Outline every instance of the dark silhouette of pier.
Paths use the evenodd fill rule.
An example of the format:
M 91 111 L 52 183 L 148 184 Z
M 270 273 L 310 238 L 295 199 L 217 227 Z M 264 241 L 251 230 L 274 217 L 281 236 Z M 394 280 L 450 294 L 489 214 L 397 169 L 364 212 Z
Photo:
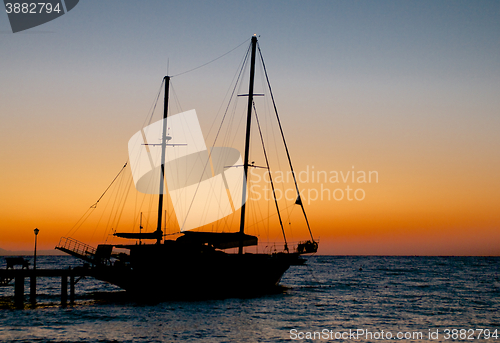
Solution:
M 30 277 L 30 301 L 32 305 L 36 305 L 36 297 L 37 293 L 36 284 L 37 284 L 36 279 L 40 277 L 56 277 L 61 278 L 61 305 L 65 307 L 68 303 L 73 304 L 75 300 L 75 285 L 82 277 L 93 276 L 92 270 L 90 268 L 80 267 L 64 269 L 13 269 L 0 269 L 0 280 L 4 280 L 8 283 L 14 280 L 14 303 L 16 307 L 24 307 L 25 279 Z M 68 278 L 69 280 L 69 300 L 68 297 Z

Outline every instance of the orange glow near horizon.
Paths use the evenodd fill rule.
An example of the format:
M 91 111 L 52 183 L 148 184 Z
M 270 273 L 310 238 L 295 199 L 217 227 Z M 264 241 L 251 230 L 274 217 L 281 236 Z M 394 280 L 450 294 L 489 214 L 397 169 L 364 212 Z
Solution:
M 488 169 L 476 170 L 465 161 L 472 163 L 481 156 L 462 157 L 460 150 L 446 154 L 447 164 L 440 153 L 413 154 L 411 160 L 392 149 L 378 153 L 377 157 L 365 156 L 369 151 L 360 153 L 353 162 L 349 156 L 330 156 L 330 143 L 325 140 L 306 144 L 324 145 L 322 155 L 310 157 L 309 150 L 316 151 L 313 147 L 299 145 L 292 154 L 303 200 L 315 238 L 320 238 L 319 254 L 402 255 L 500 255 L 500 216 L 497 211 L 500 188 L 495 170 L 500 170 L 500 161 L 491 161 Z M 35 174 L 31 168 L 16 168 L 27 164 L 16 156 L 11 159 L 13 168 L 3 170 L 3 179 L 11 181 L 3 186 L 0 202 L 1 219 L 0 248 L 10 250 L 31 250 L 33 243 L 33 228 L 39 228 L 39 249 L 53 249 L 60 237 L 69 235 L 91 245 L 112 241 L 111 230 L 126 231 L 138 230 L 138 218 L 140 211 L 145 211 L 145 231 L 153 231 L 156 224 L 156 200 L 149 200 L 141 210 L 136 204 L 144 199 L 132 189 L 130 195 L 131 204 L 125 208 L 118 226 L 112 221 L 106 229 L 107 217 L 101 217 L 100 211 L 105 210 L 114 197 L 112 188 L 88 220 L 75 232 L 71 230 L 80 218 L 107 186 L 119 170 L 125 154 L 112 156 L 101 148 L 94 156 L 83 153 L 68 155 L 71 145 L 55 155 L 33 156 Z M 264 187 L 270 188 L 262 172 L 252 170 L 249 197 L 261 199 L 254 211 L 250 204 L 248 233 L 258 235 L 261 242 L 280 239 L 280 231 L 272 203 L 262 202 L 265 196 Z M 293 206 L 294 188 L 291 178 L 275 172 L 273 176 L 282 195 L 286 193 L 290 201 L 279 200 L 289 241 L 309 239 L 299 206 Z M 265 219 L 268 209 L 271 216 L 269 221 L 253 226 L 259 212 Z M 171 213 L 167 231 L 179 230 Z M 237 232 L 239 222 L 233 218 L 230 226 Z M 43 149 L 36 147 L 34 153 L 42 153 Z M 63 164 L 59 155 L 66 156 Z M 126 136 L 121 136 L 120 140 L 126 141 Z M 350 201 L 346 189 L 350 189 Z M 270 225 L 268 231 L 263 224 Z
M 319 254 L 355 255 L 499 255 L 500 219 L 495 210 L 494 191 L 482 188 L 477 182 L 474 188 L 465 184 L 460 188 L 451 188 L 445 182 L 431 192 L 418 184 L 399 184 L 400 180 L 386 180 L 383 172 L 379 172 L 379 182 L 363 183 L 325 183 L 302 183 L 303 199 L 315 238 L 320 240 Z M 125 207 L 118 227 L 105 227 L 104 223 L 110 219 L 99 213 L 101 209 L 106 209 L 105 198 L 93 215 L 77 230 L 71 229 L 100 192 L 95 185 L 81 188 L 78 197 L 61 197 L 61 193 L 69 194 L 64 180 L 56 180 L 65 184 L 51 192 L 31 194 L 23 196 L 19 193 L 1 204 L 4 213 L 2 217 L 1 248 L 8 250 L 31 250 L 33 245 L 33 228 L 39 228 L 38 245 L 41 250 L 52 250 L 61 238 L 71 232 L 72 237 L 94 246 L 107 241 L 117 243 L 119 239 L 112 239 L 111 230 L 128 231 L 138 230 L 138 214 L 134 214 L 134 207 Z M 280 241 L 281 234 L 276 217 L 273 213 L 274 205 L 270 207 L 260 201 L 259 206 L 265 209 L 271 208 L 271 219 L 266 223 L 254 225 L 256 211 L 249 205 L 247 233 L 258 235 L 261 243 Z M 288 204 L 288 211 L 282 213 L 289 242 L 296 242 L 308 239 L 308 234 L 298 206 Z M 351 189 L 363 188 L 366 197 L 361 201 L 344 199 L 340 201 L 326 197 L 337 188 L 345 189 L 349 184 Z M 144 214 L 145 231 L 153 231 L 156 224 L 156 203 L 151 204 L 149 213 Z M 315 195 L 315 191 L 308 193 L 310 189 L 323 190 L 324 199 L 308 199 L 307 195 Z M 167 232 L 179 230 L 174 217 L 170 212 L 171 218 L 167 226 Z M 229 225 L 237 231 L 239 214 L 238 210 Z M 13 205 L 23 202 L 25 206 L 21 208 Z M 268 233 L 265 225 L 270 225 Z

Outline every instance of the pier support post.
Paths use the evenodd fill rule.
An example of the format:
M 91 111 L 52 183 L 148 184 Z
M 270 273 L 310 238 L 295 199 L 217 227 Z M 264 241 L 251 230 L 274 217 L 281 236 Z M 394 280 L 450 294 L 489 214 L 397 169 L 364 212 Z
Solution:
M 61 304 L 63 307 L 67 305 L 67 290 L 68 286 L 67 277 L 66 275 L 62 275 L 61 278 Z
M 36 276 L 35 271 L 34 271 L 30 278 L 30 301 L 32 305 L 35 305 L 36 303 Z
M 14 298 L 15 306 L 18 307 L 23 307 L 24 305 L 24 275 L 16 275 L 15 278 L 14 294 Z
M 75 277 L 72 273 L 70 276 L 70 304 L 73 305 L 75 301 Z

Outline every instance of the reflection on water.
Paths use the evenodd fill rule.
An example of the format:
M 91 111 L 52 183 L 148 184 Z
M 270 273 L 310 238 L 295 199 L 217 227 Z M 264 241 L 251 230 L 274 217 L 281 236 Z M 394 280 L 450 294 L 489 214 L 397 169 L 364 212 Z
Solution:
M 262 342 L 291 341 L 290 329 L 302 333 L 325 330 L 340 332 L 361 329 L 374 332 L 423 332 L 423 339 L 404 340 L 408 342 L 428 341 L 429 329 L 441 333 L 433 342 L 446 342 L 443 329 L 500 329 L 500 258 L 468 257 L 348 257 L 312 256 L 306 266 L 292 266 L 282 279 L 282 284 L 288 287 L 283 293 L 258 298 L 143 304 L 128 300 L 125 294 L 115 287 L 88 278 L 79 281 L 76 287 L 76 306 L 60 307 L 60 278 L 43 278 L 38 281 L 38 306 L 34 309 L 14 310 L 4 304 L 13 297 L 13 286 L 1 287 L 0 291 L 3 307 L 0 311 L 0 340 L 4 342 L 25 341 L 50 342 L 164 342 L 194 340 L 208 342 Z M 36 262 L 39 268 L 68 267 L 79 263 L 71 257 L 39 257 Z M 376 341 L 360 337 L 359 341 Z M 24 291 L 29 292 L 28 280 Z M 1 260 L 0 269 L 6 265 Z

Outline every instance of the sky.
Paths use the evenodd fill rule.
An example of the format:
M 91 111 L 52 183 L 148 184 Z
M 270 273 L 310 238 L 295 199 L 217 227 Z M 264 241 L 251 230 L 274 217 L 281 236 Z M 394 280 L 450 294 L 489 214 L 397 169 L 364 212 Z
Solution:
M 500 3 L 496 1 L 258 1 L 248 2 L 222 1 L 86 0 L 58 19 L 13 35 L 6 13 L 0 10 L 0 249 L 29 251 L 33 246 L 33 228 L 39 228 L 39 249 L 52 249 L 72 228 L 106 188 L 128 158 L 127 140 L 142 127 L 165 74 L 176 75 L 207 63 L 244 43 L 240 48 L 205 67 L 174 77 L 171 81 L 183 110 L 196 109 L 203 132 L 208 131 L 244 54 L 250 37 L 257 33 L 297 174 L 303 173 L 299 184 L 305 193 L 305 207 L 321 254 L 353 255 L 500 255 L 500 55 Z M 78 228 L 77 239 L 94 244 L 104 236 L 96 234 L 93 226 Z M 293 238 L 302 239 L 300 223 L 290 225 Z M 312 180 L 313 171 L 329 177 Z M 340 193 L 352 188 L 351 200 Z M 358 176 L 372 174 L 371 182 Z

